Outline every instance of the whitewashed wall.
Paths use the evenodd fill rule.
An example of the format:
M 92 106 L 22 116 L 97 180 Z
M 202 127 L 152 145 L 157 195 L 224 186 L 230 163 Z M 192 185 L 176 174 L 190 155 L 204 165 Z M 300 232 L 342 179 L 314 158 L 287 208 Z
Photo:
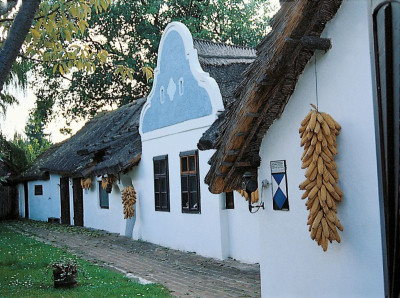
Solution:
M 124 218 L 121 194 L 124 185 L 118 182 L 113 186 L 112 191 L 109 195 L 109 209 L 100 208 L 99 185 L 95 178 L 92 178 L 92 185 L 90 190 L 84 190 L 83 193 L 84 226 L 87 227 L 104 230 L 115 233 L 127 236 L 132 236 L 133 223 L 136 218 L 124 220 Z M 127 176 L 135 176 L 137 169 L 133 169 Z M 135 184 L 133 184 L 134 188 Z
M 270 177 L 270 160 L 287 160 L 287 174 L 290 211 L 272 211 L 272 191 L 265 192 L 266 210 L 262 213 L 260 231 L 262 296 L 267 297 L 384 297 L 384 290 L 380 220 L 379 211 L 373 114 L 369 39 L 368 30 L 369 7 L 366 1 L 344 1 L 333 21 L 326 26 L 323 36 L 332 39 L 332 48 L 325 54 L 318 52 L 317 64 L 319 99 L 319 109 L 329 113 L 342 125 L 342 131 L 337 140 L 339 153 L 336 160 L 340 177 L 339 184 L 344 193 L 344 201 L 338 206 L 338 216 L 344 227 L 344 232 L 340 232 L 342 243 L 331 243 L 326 253 L 310 237 L 306 223 L 309 212 L 300 198 L 302 193 L 297 186 L 304 180 L 304 172 L 301 168 L 301 151 L 298 130 L 300 123 L 310 108 L 309 103 L 315 103 L 315 87 L 314 64 L 310 63 L 306 68 L 281 118 L 274 123 L 264 138 L 260 152 L 262 163 L 259 169 L 259 181 Z
M 140 226 L 137 236 L 144 240 L 176 249 L 196 252 L 202 255 L 219 258 L 226 258 L 228 254 L 227 248 L 223 248 L 221 237 L 221 224 L 220 213 L 222 201 L 219 195 L 212 195 L 203 181 L 209 167 L 207 162 L 211 156 L 212 151 L 199 151 L 200 192 L 201 200 L 201 214 L 182 213 L 181 208 L 180 152 L 195 150 L 197 142 L 206 128 L 200 128 L 151 140 L 144 141 L 142 145 L 142 159 L 139 165 L 141 179 L 138 188 L 140 197 L 138 213 L 138 219 Z M 153 156 L 168 155 L 169 173 L 170 212 L 155 211 L 153 171 Z
M 28 181 L 28 189 L 29 219 L 47 221 L 49 217 L 60 218 L 61 214 L 61 210 L 59 188 L 59 180 L 60 176 L 56 175 L 50 175 L 50 180 L 46 180 Z M 19 188 L 20 208 L 20 212 L 22 216 L 25 216 L 24 189 L 23 184 L 20 184 Z M 34 189 L 35 185 L 43 185 L 43 195 L 34 195 Z
M 212 195 L 203 180 L 209 169 L 208 161 L 212 154 L 212 150 L 199 152 L 200 204 L 201 214 L 182 213 L 181 194 L 180 153 L 197 149 L 197 143 L 203 133 L 216 120 L 218 112 L 224 108 L 217 82 L 201 69 L 189 30 L 182 23 L 172 22 L 165 28 L 160 44 L 153 88 L 142 111 L 139 130 L 142 138 L 142 159 L 138 168 L 140 174 L 137 189 L 140 197 L 135 228 L 132 235 L 136 239 L 141 239 L 176 249 L 195 252 L 202 255 L 222 259 L 231 257 L 250 262 L 258 259 L 251 238 L 257 238 L 252 235 L 250 230 L 245 228 L 246 224 L 251 223 L 255 232 L 254 217 L 249 213 L 243 199 L 237 202 L 235 210 L 223 210 L 225 195 Z M 170 207 L 170 212 L 155 211 L 153 157 L 168 154 Z M 180 82 L 177 88 L 175 82 Z M 167 93 L 164 98 L 164 89 Z
M 234 209 L 226 209 L 221 211 L 222 220 L 226 220 L 226 228 L 228 236 L 227 242 L 227 246 L 229 250 L 229 257 L 248 263 L 255 263 L 259 262 L 259 249 L 260 245 L 259 240 L 259 224 L 260 216 L 262 216 L 262 208 L 257 213 L 251 214 L 248 209 L 248 203 L 238 192 L 234 192 Z

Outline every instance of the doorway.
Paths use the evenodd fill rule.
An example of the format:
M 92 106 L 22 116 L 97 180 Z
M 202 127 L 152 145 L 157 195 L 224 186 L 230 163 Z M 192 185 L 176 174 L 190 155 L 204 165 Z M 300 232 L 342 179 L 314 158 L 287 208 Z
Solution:
M 74 213 L 74 225 L 77 226 L 82 226 L 84 225 L 83 218 L 83 189 L 81 185 L 81 178 L 73 178 L 73 193 Z
M 69 183 L 69 179 L 70 178 L 66 177 L 64 178 L 60 178 L 60 191 L 61 211 L 61 223 L 64 224 L 70 225 L 71 224 L 70 219 L 70 202 Z
M 28 219 L 29 219 L 29 207 L 28 190 L 28 183 L 26 180 L 24 183 L 24 193 L 25 209 L 25 218 Z

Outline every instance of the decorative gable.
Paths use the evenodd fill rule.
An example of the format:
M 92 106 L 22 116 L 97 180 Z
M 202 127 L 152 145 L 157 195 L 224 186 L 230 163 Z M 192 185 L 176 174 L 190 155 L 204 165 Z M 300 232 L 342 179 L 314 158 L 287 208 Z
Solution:
M 142 136 L 147 133 L 157 131 L 156 135 L 162 135 L 162 130 L 169 130 L 164 133 L 172 133 L 209 125 L 215 120 L 217 111 L 223 109 L 223 105 L 220 92 L 216 81 L 203 71 L 199 63 L 196 49 L 194 49 L 192 36 L 186 26 L 178 22 L 172 22 L 166 28 L 162 36 L 159 48 L 157 66 L 154 73 L 154 80 L 153 87 L 142 111 L 140 125 L 140 132 Z

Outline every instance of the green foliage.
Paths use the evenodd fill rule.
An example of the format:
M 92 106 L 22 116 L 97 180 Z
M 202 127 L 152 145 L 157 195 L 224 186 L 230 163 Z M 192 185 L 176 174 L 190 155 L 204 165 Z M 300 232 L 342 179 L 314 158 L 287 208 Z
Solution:
M 1 185 L 1 184 L 5 183 L 8 177 L 9 177 L 8 174 L 8 172 L 5 176 L 4 173 L 2 177 L 0 174 L 0 187 Z M 2 166 L 4 162 L 5 154 L 4 152 L 0 152 L 0 166 Z
M 51 142 L 45 138 L 39 139 L 35 137 L 30 138 L 23 138 L 20 134 L 15 134 L 13 140 L 9 142 L 12 147 L 16 149 L 12 151 L 15 152 L 17 149 L 19 152 L 23 152 L 25 159 L 21 156 L 17 161 L 15 157 L 15 153 L 12 153 L 14 157 L 14 162 L 16 162 L 20 170 L 24 170 L 28 168 L 39 155 L 48 149 L 52 146 Z
M 35 60 L 39 60 L 44 63 L 47 67 L 51 67 L 53 73 L 67 74 L 73 68 L 89 72 L 93 71 L 97 63 L 102 63 L 108 54 L 105 50 L 92 51 L 87 45 L 73 42 L 85 38 L 88 34 L 88 29 L 89 25 L 87 21 L 93 13 L 100 13 L 106 11 L 111 1 L 112 0 L 80 0 L 76 1 L 68 0 L 46 0 L 41 2 L 34 24 L 27 36 L 25 46 L 22 55 Z
M 11 70 L 9 75 L 8 75 L 5 83 L 5 87 L 0 94 L 0 114 L 5 114 L 8 106 L 10 106 L 14 104 L 18 104 L 18 100 L 8 91 L 12 88 L 20 88 L 24 91 L 26 91 L 28 84 L 27 74 L 31 67 L 32 67 L 32 63 L 30 61 L 21 59 L 17 59 L 16 63 L 14 63 Z
M 6 165 L 6 166 L 13 176 L 19 174 L 28 168 L 39 155 L 46 150 L 51 147 L 52 144 L 46 139 L 43 139 L 41 143 L 36 139 L 29 140 L 25 138 L 18 134 L 15 134 L 13 140 L 7 140 L 0 132 L 0 162 Z M 3 181 L 5 178 L 3 176 Z
M 0 226 L 0 297 L 117 297 L 126 296 L 165 297 L 169 297 L 168 290 L 157 284 L 141 285 L 130 280 L 119 273 L 106 269 L 83 260 L 65 251 L 24 236 L 10 229 L 4 221 Z M 78 275 L 79 286 L 72 289 L 54 289 L 51 272 L 48 271 L 48 266 L 56 261 L 56 260 L 67 258 L 74 260 L 85 272 L 86 279 Z
M 30 62 L 35 62 L 52 68 L 53 73 L 59 73 L 61 76 L 68 73 L 72 68 L 89 72 L 93 71 L 97 64 L 105 60 L 108 54 L 105 50 L 100 50 L 99 52 L 90 50 L 86 45 L 79 43 L 73 43 L 72 40 L 78 40 L 87 35 L 88 27 L 87 20 L 91 17 L 92 12 L 99 13 L 107 10 L 111 0 L 43 0 L 40 4 L 34 20 L 33 26 L 27 35 L 19 56 L 24 58 L 15 62 L 11 71 L 6 80 L 6 85 L 10 85 L 10 82 L 16 82 L 24 87 L 26 80 L 26 71 L 25 66 L 34 68 Z M 0 18 L 2 36 L 7 36 L 20 7 L 18 5 L 9 10 L 4 10 Z M 0 99 L 0 107 L 5 113 L 5 108 L 16 101 L 11 95 L 6 92 L 2 92 Z M 0 39 L 0 45 L 1 47 L 5 39 Z
M 54 71 L 54 67 L 43 67 L 38 78 L 44 79 L 39 86 L 45 86 L 37 92 L 40 98 L 49 102 L 62 109 L 63 114 L 69 121 L 78 117 L 84 118 L 95 115 L 98 111 L 107 106 L 121 106 L 147 94 L 151 83 L 151 70 L 156 66 L 157 51 L 162 32 L 170 21 L 181 21 L 187 26 L 195 38 L 201 38 L 219 42 L 233 43 L 239 45 L 255 46 L 267 30 L 269 2 L 258 0 L 243 1 L 229 0 L 224 1 L 220 0 L 166 0 L 162 1 L 144 0 L 140 1 L 122 0 L 117 0 L 112 2 L 108 9 L 98 13 L 92 13 L 91 17 L 87 19 L 89 30 L 84 34 L 74 34 L 66 42 L 86 47 L 88 52 L 97 54 L 98 59 L 93 62 L 95 66 L 88 71 L 85 67 L 75 71 L 66 76 Z
M 10 171 L 11 175 L 16 175 L 23 171 L 28 165 L 27 158 L 23 149 L 16 145 L 12 142 L 6 140 L 4 136 L 0 132 L 0 152 L 3 165 Z

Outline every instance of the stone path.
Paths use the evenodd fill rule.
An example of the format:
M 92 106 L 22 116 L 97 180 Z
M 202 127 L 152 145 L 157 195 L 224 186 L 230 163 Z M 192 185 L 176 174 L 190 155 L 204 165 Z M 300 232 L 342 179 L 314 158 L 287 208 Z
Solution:
M 67 249 L 85 259 L 102 263 L 116 270 L 145 281 L 154 282 L 165 285 L 174 296 L 197 297 L 260 297 L 260 272 L 258 264 L 254 265 L 245 264 L 231 259 L 223 261 L 202 257 L 194 253 L 183 252 L 141 241 L 135 241 L 127 237 L 78 227 L 61 227 L 57 224 L 44 224 L 27 221 L 9 222 L 10 227 L 17 231 L 36 238 L 41 241 L 63 248 Z

